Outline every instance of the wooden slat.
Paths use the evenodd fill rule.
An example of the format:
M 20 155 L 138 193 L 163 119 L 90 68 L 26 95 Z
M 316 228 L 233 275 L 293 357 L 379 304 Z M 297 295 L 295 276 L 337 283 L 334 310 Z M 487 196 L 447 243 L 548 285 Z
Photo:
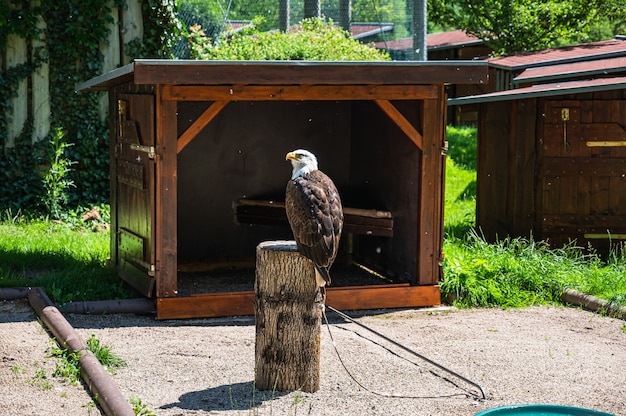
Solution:
M 417 130 L 392 103 L 387 100 L 374 100 L 379 106 L 396 124 L 419 149 L 423 150 L 423 137 Z
M 611 227 L 626 228 L 626 215 L 591 215 L 569 214 L 546 214 L 540 219 L 543 225 L 553 227 L 575 227 L 582 226 L 605 227 Z
M 178 139 L 177 144 L 177 153 L 179 153 L 212 121 L 228 103 L 228 101 L 215 101 L 208 107 Z M 169 86 L 164 86 L 165 88 Z
M 626 173 L 626 160 L 619 158 L 558 158 L 545 158 L 541 170 L 541 177 L 552 176 L 592 175 L 595 176 L 620 176 Z
M 440 290 L 438 285 L 428 286 L 410 286 L 406 284 L 392 285 L 360 286 L 327 288 L 327 304 L 341 310 L 356 310 L 390 308 L 408 308 L 440 305 Z M 218 293 L 204 294 L 190 297 L 170 298 L 157 298 L 157 320 L 200 318 L 245 315 L 253 315 L 255 292 L 251 291 L 243 292 Z
M 386 211 L 373 210 L 344 207 L 344 232 L 365 235 L 373 235 L 385 237 L 393 237 L 393 220 L 390 212 Z M 271 225 L 287 225 L 287 220 L 286 213 L 284 207 L 284 203 L 279 201 L 270 201 L 241 199 L 236 202 L 235 208 L 237 220 L 241 223 L 245 223 Z
M 582 137 L 592 143 L 595 141 L 619 141 L 623 142 L 626 138 L 626 132 L 623 127 L 616 123 L 593 123 L 589 124 L 582 124 L 580 125 Z
M 221 85 L 217 86 L 197 85 L 165 85 L 164 92 L 166 99 L 180 101 L 252 101 L 313 100 L 369 100 L 376 99 L 399 100 L 414 100 L 436 98 L 438 89 L 432 85 L 334 85 L 330 86 L 324 85 L 269 85 L 265 86 L 255 85 Z

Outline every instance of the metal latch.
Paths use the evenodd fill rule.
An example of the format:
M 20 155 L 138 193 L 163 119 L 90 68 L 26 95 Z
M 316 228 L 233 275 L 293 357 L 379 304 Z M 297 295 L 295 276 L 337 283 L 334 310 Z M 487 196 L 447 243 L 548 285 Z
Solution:
M 155 159 L 156 155 L 155 147 L 153 146 L 142 145 L 136 144 L 130 144 L 131 151 L 132 150 L 142 152 L 148 154 L 148 158 L 153 159 Z

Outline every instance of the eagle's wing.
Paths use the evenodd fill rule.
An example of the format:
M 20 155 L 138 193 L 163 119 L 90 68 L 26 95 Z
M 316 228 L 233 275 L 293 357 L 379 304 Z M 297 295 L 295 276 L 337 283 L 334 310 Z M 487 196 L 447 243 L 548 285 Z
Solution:
M 300 252 L 312 261 L 318 271 L 329 285 L 330 282 L 329 269 L 336 257 L 343 224 L 343 214 L 340 197 L 334 184 L 330 178 L 320 171 L 318 170 L 289 181 L 287 185 L 285 203 L 287 216 Z

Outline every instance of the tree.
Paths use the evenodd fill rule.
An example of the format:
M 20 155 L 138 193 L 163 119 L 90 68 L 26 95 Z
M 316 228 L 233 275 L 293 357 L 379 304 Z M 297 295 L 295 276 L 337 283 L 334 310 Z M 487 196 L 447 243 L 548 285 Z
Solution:
M 604 19 L 616 22 L 623 22 L 626 15 L 626 0 L 455 0 L 451 2 L 443 0 L 431 0 L 429 17 L 442 26 L 455 26 L 484 40 L 494 50 L 494 54 L 509 54 L 531 50 L 542 49 L 560 44 L 587 41 L 593 26 Z

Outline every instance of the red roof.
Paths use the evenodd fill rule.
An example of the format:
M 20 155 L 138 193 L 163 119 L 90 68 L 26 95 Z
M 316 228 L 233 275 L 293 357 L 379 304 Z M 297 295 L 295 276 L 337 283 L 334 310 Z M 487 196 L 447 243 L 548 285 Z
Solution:
M 466 46 L 472 44 L 480 44 L 484 42 L 482 40 L 461 30 L 456 30 L 454 31 L 443 32 L 428 34 L 427 37 L 427 44 L 429 49 L 436 49 L 449 48 L 457 46 Z
M 562 79 L 576 77 L 606 75 L 611 73 L 622 72 L 626 73 L 626 57 L 621 57 L 617 58 L 612 58 L 593 61 L 587 61 L 565 64 L 541 67 L 531 68 L 527 69 L 515 78 L 514 82 L 518 83 L 525 82 L 536 82 L 548 80 L 556 78 Z
M 513 70 L 541 66 L 560 64 L 612 57 L 626 56 L 626 41 L 615 39 L 603 41 L 595 42 L 564 47 L 524 53 L 508 56 L 489 58 L 489 65 L 498 68 Z
M 350 30 L 352 37 L 357 38 L 372 36 L 380 33 L 392 31 L 393 29 L 393 23 L 350 23 Z
M 473 36 L 468 34 L 461 30 L 457 30 L 453 31 L 427 34 L 427 46 L 429 50 L 436 49 L 441 49 L 466 46 L 469 45 L 482 43 L 483 41 Z M 397 50 L 410 50 L 413 46 L 413 38 L 407 38 L 397 39 L 384 42 L 376 42 L 375 46 L 380 49 Z

